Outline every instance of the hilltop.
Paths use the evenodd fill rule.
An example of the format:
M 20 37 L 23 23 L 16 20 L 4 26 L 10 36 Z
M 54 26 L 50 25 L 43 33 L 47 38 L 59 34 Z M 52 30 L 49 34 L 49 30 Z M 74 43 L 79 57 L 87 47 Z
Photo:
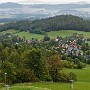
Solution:
M 90 29 L 90 21 L 86 20 L 83 19 L 76 16 L 70 15 L 58 15 L 60 16 L 51 17 L 47 19 L 36 20 L 32 21 L 27 20 L 17 21 L 12 23 L 8 23 L 0 26 L 0 31 L 4 31 L 10 29 L 14 29 L 22 31 L 28 31 L 32 33 L 43 34 L 45 34 L 45 32 L 55 31 L 64 30 L 75 30 L 84 31 L 88 31 L 89 33 Z

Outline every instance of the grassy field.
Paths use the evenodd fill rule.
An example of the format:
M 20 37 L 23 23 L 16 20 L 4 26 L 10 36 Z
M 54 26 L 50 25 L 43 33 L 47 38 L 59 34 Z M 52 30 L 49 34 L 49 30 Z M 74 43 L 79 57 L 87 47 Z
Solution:
M 90 32 L 77 31 L 73 30 L 63 30 L 59 31 L 56 31 L 48 32 L 48 35 L 52 38 L 54 38 L 58 36 L 64 37 L 72 35 L 73 33 L 82 34 L 83 34 L 85 38 L 86 38 L 90 37 Z
M 31 40 L 33 38 L 37 38 L 39 40 L 43 39 L 44 35 L 31 33 L 27 32 L 23 32 L 25 31 L 17 33 L 13 34 L 15 35 L 19 35 L 17 36 L 22 37 L 24 36 L 27 40 Z
M 47 33 L 50 38 L 52 39 L 58 37 L 56 36 L 60 36 L 64 38 L 64 37 L 72 35 L 74 33 L 83 34 L 85 38 L 90 38 L 90 32 L 77 31 L 73 30 L 62 30 L 60 31 L 55 31 L 49 32 Z M 11 29 L 13 30 L 9 30 L 1 32 L 0 33 L 1 34 L 12 33 L 14 35 L 18 35 L 20 37 L 24 37 L 28 40 L 31 40 L 33 38 L 37 38 L 38 40 L 42 40 L 44 36 L 45 35 L 31 33 L 23 31 L 21 32 L 17 32 L 19 31 L 15 30 Z M 89 43 L 90 46 L 90 41 L 86 42 Z
M 59 83 L 49 82 L 45 82 L 37 83 L 39 82 L 35 83 L 28 83 L 20 84 L 16 84 L 11 87 L 10 86 L 10 90 L 70 90 L 70 83 Z M 64 69 L 65 71 L 70 72 L 74 72 L 77 76 L 77 82 L 74 82 L 74 89 L 72 90 L 90 90 L 90 67 L 88 64 L 87 67 L 83 69 Z M 0 90 L 5 90 L 3 89 L 5 88 L 1 89 Z
M 60 31 L 55 31 L 49 32 L 47 33 L 49 37 L 54 38 L 56 38 L 58 36 L 64 37 L 72 35 L 74 33 L 83 34 L 85 38 L 90 38 L 90 32 L 77 31 L 73 30 L 62 30 Z M 13 35 L 19 35 L 17 36 L 21 37 L 25 36 L 27 40 L 34 38 L 36 38 L 40 40 L 41 39 L 45 36 L 44 35 L 31 33 L 22 31 L 22 32 L 15 33 L 18 31 L 16 30 L 11 29 L 13 30 L 9 30 L 1 32 L 0 33 L 0 34 L 13 33 L 15 34 Z
M 88 64 L 87 67 L 82 69 L 66 69 L 66 71 L 70 72 L 74 72 L 77 76 L 77 81 L 80 82 L 90 82 L 90 66 Z
M 12 29 L 10 30 L 9 30 L 1 32 L 0 33 L 1 34 L 11 33 L 12 34 L 17 32 L 17 30 Z
M 21 85 L 22 84 L 15 85 L 9 88 L 9 90 L 72 90 L 70 88 L 70 84 L 68 83 L 54 83 L 45 82 L 41 83 L 37 83 L 29 84 L 25 85 L 27 84 L 23 84 Z M 90 90 L 90 83 L 84 82 L 78 82 L 76 83 L 75 81 L 73 90 Z M 3 89 L 5 88 L 1 89 L 0 90 L 5 90 Z

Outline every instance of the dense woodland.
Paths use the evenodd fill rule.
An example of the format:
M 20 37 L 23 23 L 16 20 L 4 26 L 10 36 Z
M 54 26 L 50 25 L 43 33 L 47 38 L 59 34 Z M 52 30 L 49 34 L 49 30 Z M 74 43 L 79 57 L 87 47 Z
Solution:
M 0 44 L 0 52 L 1 50 L 0 55 L 0 82 L 4 82 L 4 73 L 7 73 L 7 82 L 8 84 L 15 83 L 32 82 L 41 81 L 45 81 L 62 82 L 69 82 L 70 79 L 75 79 L 76 81 L 76 75 L 72 73 L 66 73 L 62 71 L 63 67 L 63 63 L 62 62 L 59 54 L 54 51 L 46 49 L 42 47 L 34 45 L 33 47 L 33 45 L 29 45 L 29 44 L 24 43 L 22 44 L 16 45 L 12 45 L 8 46 L 6 45 Z
M 45 32 L 57 30 L 75 30 L 86 31 L 90 31 L 90 21 L 86 20 L 83 20 L 83 19 L 76 16 L 68 15 L 61 15 L 59 16 L 51 17 L 47 19 L 36 20 L 32 21 L 27 20 L 19 21 L 14 22 L 5 24 L 0 26 L 0 31 L 2 31 L 10 29 L 14 29 L 22 31 L 23 29 L 23 31 L 27 31 L 27 30 L 33 33 L 35 33 L 44 34 Z

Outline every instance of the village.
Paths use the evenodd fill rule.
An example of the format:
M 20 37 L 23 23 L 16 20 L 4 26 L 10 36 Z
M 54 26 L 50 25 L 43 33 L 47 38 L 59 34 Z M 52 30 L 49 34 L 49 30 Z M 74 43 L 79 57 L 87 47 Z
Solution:
M 8 34 L 2 35 L 0 37 L 0 42 L 8 44 L 16 44 L 17 45 L 21 43 L 27 43 L 31 45 L 34 44 L 39 45 L 43 44 L 47 44 L 50 46 L 46 48 L 51 49 L 58 51 L 58 49 L 60 49 L 59 52 L 62 53 L 66 54 L 67 55 L 71 55 L 76 56 L 76 57 L 85 55 L 84 50 L 85 49 L 87 48 L 85 47 L 89 48 L 89 46 L 86 42 L 87 40 L 88 39 L 84 38 L 83 34 L 72 33 L 74 34 L 68 37 L 63 38 L 59 36 L 57 36 L 57 37 L 52 39 L 47 35 L 44 36 L 43 40 L 39 40 L 35 38 L 33 38 L 30 40 L 26 40 L 24 36 L 22 37 L 24 38 L 21 38 L 17 36 L 12 36 L 14 35 L 10 33 L 6 33 Z M 88 56 L 89 57 L 90 59 L 90 56 Z

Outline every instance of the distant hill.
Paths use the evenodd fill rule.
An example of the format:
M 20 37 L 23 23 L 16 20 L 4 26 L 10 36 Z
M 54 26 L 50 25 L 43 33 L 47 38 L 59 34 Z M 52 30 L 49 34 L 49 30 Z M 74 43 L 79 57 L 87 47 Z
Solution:
M 7 2 L 8 3 L 4 3 L 0 4 L 0 8 L 22 8 L 23 5 L 17 3 Z
M 29 18 L 31 18 L 29 19 L 33 18 L 33 20 L 38 19 L 52 17 L 58 15 L 62 15 L 71 14 L 75 16 L 78 16 L 85 19 L 90 19 L 90 4 L 82 2 L 77 3 L 65 4 L 35 4 L 31 5 L 30 3 L 30 5 L 26 5 L 15 3 L 7 2 L 9 3 L 4 3 L 0 4 L 0 19 L 8 19 L 6 18 L 10 19 L 8 18 L 13 19 L 20 19 L 18 20 L 23 19 L 21 20 Z
M 75 2 L 71 4 L 79 4 L 83 5 L 84 4 L 88 4 L 88 2 L 82 1 L 78 1 L 80 2 Z
M 68 15 L 59 15 L 61 16 L 50 17 L 52 18 L 38 20 L 30 21 L 26 20 L 14 22 L 12 23 L 8 23 L 0 26 L 0 31 L 2 31 L 10 29 L 14 29 L 22 31 L 27 31 L 27 30 L 33 33 L 44 34 L 45 32 L 52 31 L 67 30 L 73 30 L 86 31 L 90 32 L 90 21 L 84 20 L 83 19 L 76 16 Z

